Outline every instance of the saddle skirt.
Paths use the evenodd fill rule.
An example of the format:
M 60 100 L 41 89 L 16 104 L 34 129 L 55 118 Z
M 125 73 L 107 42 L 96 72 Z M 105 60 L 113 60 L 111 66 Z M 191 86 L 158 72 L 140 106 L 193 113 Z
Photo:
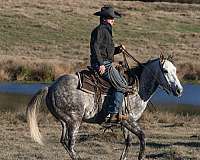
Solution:
M 89 70 L 81 70 L 81 71 L 76 73 L 78 76 L 79 80 L 78 89 L 79 89 L 85 92 L 92 94 L 96 94 L 97 92 L 104 95 L 108 95 L 109 93 L 110 88 L 112 88 L 112 85 L 107 81 L 106 81 L 99 76 L 97 72 L 92 69 L 89 68 Z

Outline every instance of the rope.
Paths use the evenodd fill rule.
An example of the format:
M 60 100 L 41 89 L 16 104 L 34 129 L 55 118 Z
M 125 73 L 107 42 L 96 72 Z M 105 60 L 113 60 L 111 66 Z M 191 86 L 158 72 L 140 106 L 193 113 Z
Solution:
M 124 77 L 120 74 L 118 72 L 113 66 L 110 66 L 108 70 L 108 74 L 110 81 L 114 88 L 115 88 L 123 92 L 124 93 L 126 93 L 128 91 L 132 91 L 133 87 L 128 85 L 128 83 Z M 142 66 L 142 63 L 141 63 L 123 48 L 122 47 L 122 51 L 125 64 L 125 68 L 128 70 L 130 69 L 126 58 L 126 55 L 138 63 L 138 65 Z
M 125 93 L 129 90 L 132 89 L 132 86 L 128 86 L 128 84 L 123 76 L 119 74 L 117 70 L 112 66 L 110 66 L 108 70 L 108 74 L 110 81 L 114 88 L 115 88 L 123 92 L 124 93 Z

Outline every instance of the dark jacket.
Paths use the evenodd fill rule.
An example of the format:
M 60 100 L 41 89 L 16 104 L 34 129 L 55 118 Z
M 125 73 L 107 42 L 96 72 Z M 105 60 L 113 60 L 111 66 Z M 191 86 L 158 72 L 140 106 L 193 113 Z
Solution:
M 120 46 L 118 47 L 114 47 L 114 45 L 112 37 L 112 26 L 109 24 L 100 24 L 93 30 L 91 34 L 90 49 L 91 54 L 90 57 L 90 61 L 92 66 L 94 64 L 103 65 L 104 60 L 105 61 L 111 61 L 111 63 L 114 59 L 114 55 L 120 53 Z

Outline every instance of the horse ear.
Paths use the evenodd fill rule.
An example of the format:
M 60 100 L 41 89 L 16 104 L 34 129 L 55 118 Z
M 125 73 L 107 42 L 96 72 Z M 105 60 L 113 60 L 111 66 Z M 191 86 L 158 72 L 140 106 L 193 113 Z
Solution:
M 168 61 L 173 62 L 174 55 L 170 54 L 172 55 L 168 55 L 167 60 L 170 60 Z
M 161 52 L 160 57 L 160 62 L 163 63 L 164 63 L 165 58 L 163 54 Z

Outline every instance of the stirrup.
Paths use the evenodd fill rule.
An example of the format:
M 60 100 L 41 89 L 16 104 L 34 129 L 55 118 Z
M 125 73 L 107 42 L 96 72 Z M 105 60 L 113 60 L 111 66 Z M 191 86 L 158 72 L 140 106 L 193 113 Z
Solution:
M 121 124 L 119 123 L 107 123 L 105 122 L 100 125 L 104 128 L 99 129 L 104 131 L 102 132 L 104 133 L 109 130 L 112 132 L 113 132 L 115 128 L 121 127 Z

